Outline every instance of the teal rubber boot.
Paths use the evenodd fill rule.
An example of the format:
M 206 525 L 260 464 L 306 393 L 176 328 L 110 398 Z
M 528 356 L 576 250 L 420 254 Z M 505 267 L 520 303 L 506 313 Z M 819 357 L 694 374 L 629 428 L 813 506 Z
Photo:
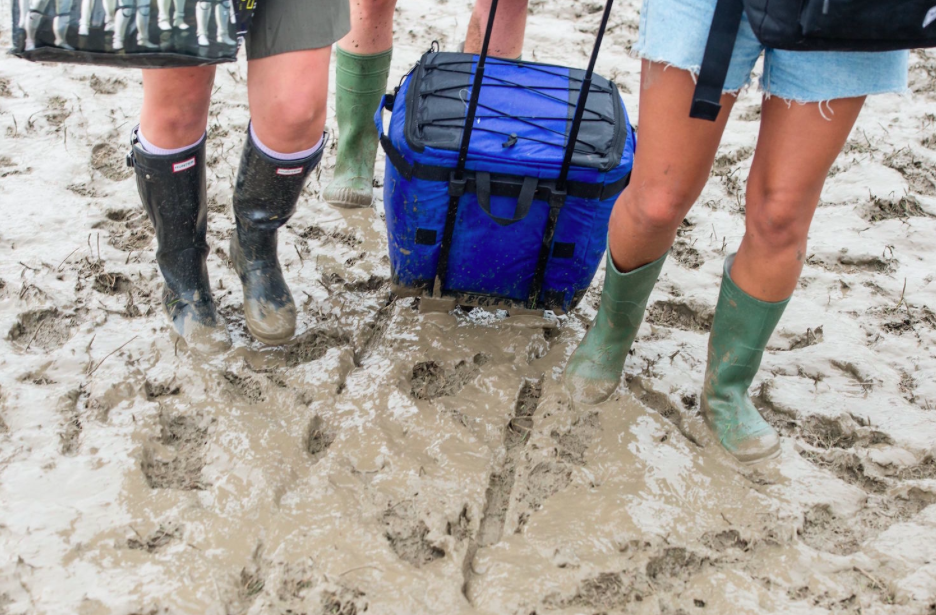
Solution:
M 625 360 L 635 339 L 646 309 L 647 301 L 658 278 L 668 253 L 653 262 L 627 273 L 620 272 L 614 265 L 609 250 L 606 256 L 606 274 L 599 309 L 590 329 L 571 357 L 565 370 L 564 379 L 574 401 L 587 404 L 601 403 L 610 397 L 620 383 Z
M 386 90 L 391 61 L 392 49 L 373 55 L 362 55 L 348 52 L 338 47 L 336 54 L 336 116 L 338 127 L 337 159 L 333 179 L 323 192 L 324 200 L 334 206 L 345 208 L 371 207 L 373 196 L 374 169 L 378 145 L 378 137 L 373 117 Z
M 701 402 L 702 414 L 705 422 L 725 449 L 743 463 L 751 463 L 776 456 L 780 451 L 779 435 L 762 417 L 751 401 L 748 390 L 759 368 L 765 348 L 790 299 L 774 303 L 764 302 L 751 297 L 734 284 L 730 276 L 734 254 L 726 260 L 720 294 L 709 339 L 708 359 Z

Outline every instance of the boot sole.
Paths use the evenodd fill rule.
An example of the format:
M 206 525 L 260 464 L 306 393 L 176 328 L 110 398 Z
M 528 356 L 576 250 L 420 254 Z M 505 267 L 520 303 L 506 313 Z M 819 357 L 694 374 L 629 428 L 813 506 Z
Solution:
M 781 454 L 781 448 L 779 445 L 776 449 L 768 453 L 764 456 L 753 459 L 743 460 L 738 460 L 739 463 L 745 466 L 750 466 L 755 465 L 760 463 L 778 458 Z
M 335 194 L 325 196 L 324 200 L 332 206 L 345 209 L 370 208 L 373 203 L 373 198 L 372 194 L 364 195 L 348 189 L 337 189 Z
M 286 344 L 292 340 L 295 336 L 295 331 L 287 336 L 277 337 L 270 337 L 261 335 L 256 332 L 251 325 L 250 322 L 245 320 L 249 332 L 255 339 L 268 346 L 281 346 Z

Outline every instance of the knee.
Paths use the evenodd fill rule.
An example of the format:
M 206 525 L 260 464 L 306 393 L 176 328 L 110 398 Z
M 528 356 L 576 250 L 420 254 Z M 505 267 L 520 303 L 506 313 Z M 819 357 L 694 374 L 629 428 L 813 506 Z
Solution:
M 157 139 L 163 142 L 184 145 L 191 143 L 201 137 L 206 128 L 209 102 L 207 98 L 190 94 L 183 94 L 169 99 L 165 99 L 156 104 L 145 106 L 141 123 L 148 138 Z
M 808 197 L 789 188 L 752 188 L 750 184 L 747 192 L 746 215 L 746 229 L 749 237 L 774 252 L 781 252 L 801 249 L 807 239 L 811 215 L 804 215 L 804 212 L 811 212 L 813 208 L 808 206 Z
M 695 196 L 675 189 L 668 185 L 645 185 L 639 188 L 635 187 L 627 189 L 622 197 L 624 207 L 628 214 L 629 223 L 635 225 L 635 232 L 652 234 L 656 235 L 675 232 L 695 200 Z
M 259 133 L 264 134 L 264 142 L 274 149 L 285 152 L 302 150 L 312 146 L 320 139 L 324 130 L 326 109 L 324 97 L 312 96 L 303 96 L 299 93 L 295 93 L 289 97 L 278 100 L 267 108 L 263 114 L 253 119 Z

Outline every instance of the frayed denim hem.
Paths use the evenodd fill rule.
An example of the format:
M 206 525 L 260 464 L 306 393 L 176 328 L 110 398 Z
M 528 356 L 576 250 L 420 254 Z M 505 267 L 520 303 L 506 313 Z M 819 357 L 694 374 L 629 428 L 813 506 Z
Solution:
M 701 69 L 701 65 L 693 65 L 683 66 L 665 59 L 654 57 L 640 49 L 636 44 L 629 52 L 630 57 L 637 59 L 644 60 L 663 66 L 664 70 L 672 68 L 689 72 L 694 82 L 697 82 L 698 76 Z M 748 80 L 740 86 L 736 88 L 726 88 L 721 93 L 738 97 L 742 91 L 751 86 L 753 81 L 750 77 Z

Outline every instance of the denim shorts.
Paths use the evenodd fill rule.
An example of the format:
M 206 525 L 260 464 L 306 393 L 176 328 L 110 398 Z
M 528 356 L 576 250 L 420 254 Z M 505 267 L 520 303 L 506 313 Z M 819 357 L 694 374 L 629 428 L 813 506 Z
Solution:
M 752 70 L 760 54 L 764 52 L 764 67 L 761 85 L 766 95 L 804 103 L 892 92 L 903 93 L 907 88 L 909 51 L 877 52 L 797 52 L 766 48 L 757 39 L 745 14 L 737 37 L 724 88 L 726 93 L 735 93 L 750 82 Z M 690 71 L 698 75 L 717 0 L 644 0 L 640 17 L 639 38 L 634 50 L 639 57 Z

